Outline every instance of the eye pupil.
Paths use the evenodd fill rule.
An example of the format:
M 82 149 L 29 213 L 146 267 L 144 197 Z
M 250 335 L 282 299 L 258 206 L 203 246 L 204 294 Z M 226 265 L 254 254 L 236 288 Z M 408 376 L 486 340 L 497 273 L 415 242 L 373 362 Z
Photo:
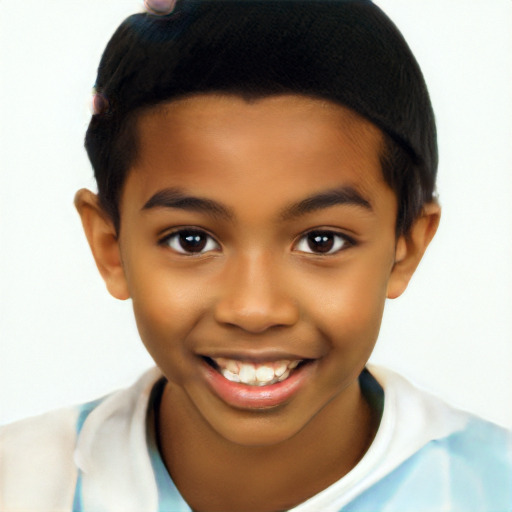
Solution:
M 199 252 L 203 250 L 207 244 L 207 240 L 205 235 L 197 232 L 184 231 L 179 234 L 179 241 L 180 245 L 185 251 L 190 252 Z
M 326 253 L 333 249 L 334 243 L 334 235 L 331 233 L 313 232 L 308 235 L 308 245 L 311 250 L 318 253 Z

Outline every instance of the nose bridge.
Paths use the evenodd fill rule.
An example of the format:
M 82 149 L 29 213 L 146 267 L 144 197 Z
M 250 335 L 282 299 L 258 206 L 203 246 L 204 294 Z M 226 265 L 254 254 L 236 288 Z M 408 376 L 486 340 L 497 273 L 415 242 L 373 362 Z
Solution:
M 227 265 L 224 277 L 223 292 L 216 305 L 216 318 L 220 323 L 235 325 L 247 331 L 256 332 L 262 332 L 274 326 L 291 326 L 298 320 L 298 310 L 297 305 L 285 283 L 284 262 L 280 262 L 268 252 L 261 250 L 239 256 Z

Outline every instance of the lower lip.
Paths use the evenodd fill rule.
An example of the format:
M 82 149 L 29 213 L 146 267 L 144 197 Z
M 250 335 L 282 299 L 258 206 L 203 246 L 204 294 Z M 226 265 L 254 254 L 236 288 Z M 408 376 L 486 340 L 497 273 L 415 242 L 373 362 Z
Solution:
M 263 386 L 251 386 L 229 381 L 207 363 L 203 361 L 204 374 L 207 382 L 215 394 L 228 404 L 234 407 L 242 409 L 262 409 L 276 407 L 290 400 L 300 389 L 305 383 L 312 372 L 314 364 L 313 362 L 309 362 L 295 369 L 286 380 L 274 384 Z

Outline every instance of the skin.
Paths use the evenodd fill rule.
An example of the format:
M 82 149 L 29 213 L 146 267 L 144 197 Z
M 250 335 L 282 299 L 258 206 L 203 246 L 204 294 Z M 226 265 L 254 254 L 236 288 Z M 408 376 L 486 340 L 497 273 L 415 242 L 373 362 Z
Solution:
M 386 298 L 396 298 L 403 292 L 437 228 L 440 212 L 437 204 L 428 204 L 407 237 L 395 237 L 397 198 L 383 180 L 379 159 L 383 137 L 376 127 L 348 109 L 324 101 L 291 95 L 266 98 L 250 103 L 237 97 L 205 95 L 172 102 L 146 113 L 139 121 L 139 156 L 127 178 L 121 199 L 121 229 L 119 236 L 92 192 L 80 190 L 75 201 L 96 261 L 111 294 L 119 299 L 131 298 L 141 338 L 168 380 L 161 403 L 159 440 L 163 459 L 181 493 L 195 511 L 277 511 L 293 507 L 339 479 L 357 464 L 374 437 L 379 422 L 361 394 L 358 378 L 376 343 Z M 235 407 L 218 396 L 205 382 L 203 355 L 269 359 L 277 353 L 310 360 L 305 384 L 285 402 L 266 408 Z M 147 204 L 160 191 L 178 187 L 183 194 L 215 201 L 231 215 L 229 219 L 210 212 Z M 292 216 L 283 214 L 308 197 L 344 186 L 363 201 L 341 201 Z M 205 233 L 203 252 L 187 254 L 174 231 L 192 227 Z M 334 244 L 327 255 L 306 234 L 319 229 Z
M 170 14 L 174 9 L 177 0 L 144 0 L 144 5 L 148 12 L 152 14 L 163 15 Z

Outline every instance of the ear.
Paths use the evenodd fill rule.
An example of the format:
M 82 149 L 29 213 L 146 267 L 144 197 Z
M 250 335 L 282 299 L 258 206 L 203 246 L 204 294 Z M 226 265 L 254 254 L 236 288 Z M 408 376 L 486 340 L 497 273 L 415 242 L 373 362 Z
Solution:
M 123 301 L 130 297 L 121 258 L 118 237 L 112 220 L 100 205 L 97 195 L 86 189 L 81 189 L 76 193 L 74 203 L 81 218 L 82 224 L 90 247 L 98 269 L 106 284 L 109 293 L 114 297 Z
M 387 297 L 391 299 L 399 297 L 405 290 L 412 276 L 437 230 L 439 224 L 441 211 L 440 207 L 437 203 L 434 202 L 424 205 L 422 213 L 413 225 L 410 231 L 407 235 L 401 235 L 397 241 L 395 251 L 395 260 L 388 283 Z

